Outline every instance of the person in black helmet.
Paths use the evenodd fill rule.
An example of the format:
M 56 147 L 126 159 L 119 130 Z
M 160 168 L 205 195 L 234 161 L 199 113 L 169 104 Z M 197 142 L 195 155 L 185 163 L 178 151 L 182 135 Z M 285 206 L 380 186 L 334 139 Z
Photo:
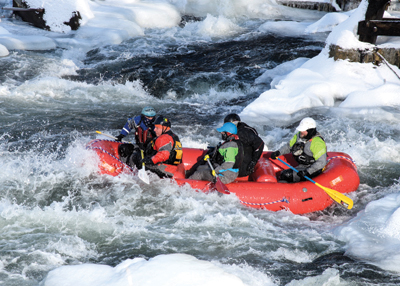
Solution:
M 247 176 L 254 172 L 254 168 L 256 165 L 258 160 L 261 156 L 264 148 L 264 143 L 262 139 L 258 136 L 258 132 L 253 128 L 241 121 L 240 117 L 236 113 L 232 113 L 227 115 L 224 119 L 224 123 L 231 122 L 237 126 L 237 133 L 239 140 L 243 145 L 244 153 L 243 161 L 240 167 L 239 173 L 239 177 Z
M 182 154 L 183 156 L 182 146 L 179 137 L 172 132 L 170 120 L 162 116 L 158 116 L 154 122 L 154 127 L 157 138 L 148 145 L 145 153 L 145 157 L 139 163 L 145 163 L 146 169 L 147 169 L 155 173 L 160 177 L 172 177 L 174 168 L 171 166 L 178 165 L 182 162 Z

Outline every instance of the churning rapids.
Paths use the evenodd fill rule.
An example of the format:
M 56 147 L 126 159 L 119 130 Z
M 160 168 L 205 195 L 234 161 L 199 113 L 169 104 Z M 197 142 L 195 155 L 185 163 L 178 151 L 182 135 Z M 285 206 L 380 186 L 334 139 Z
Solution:
M 92 139 L 101 137 L 94 131 L 117 135 L 128 117 L 138 114 L 143 106 L 152 105 L 159 113 L 169 117 L 184 146 L 204 148 L 220 142 L 215 128 L 221 125 L 224 115 L 233 112 L 239 113 L 269 87 L 275 74 L 256 80 L 268 70 L 282 75 L 296 68 L 300 63 L 319 54 L 324 45 L 326 33 L 297 37 L 260 31 L 261 19 L 244 21 L 238 34 L 226 37 L 205 37 L 183 32 L 184 27 L 204 21 L 204 17 L 184 17 L 179 27 L 146 30 L 145 36 L 133 37 L 117 45 L 104 45 L 85 50 L 73 45 L 49 51 L 11 51 L 9 56 L 0 59 L 0 187 L 0 282 L 5 285 L 38 285 L 50 271 L 64 265 L 108 265 L 113 267 L 129 259 L 140 258 L 150 259 L 165 254 L 186 254 L 207 262 L 241 279 L 245 285 L 399 285 L 399 273 L 381 266 L 382 257 L 393 250 L 383 245 L 376 260 L 345 253 L 350 243 L 343 238 L 356 232 L 360 240 L 374 240 L 375 219 L 386 221 L 388 215 L 370 202 L 389 205 L 398 199 L 400 170 L 400 109 L 394 107 L 344 110 L 334 107 L 309 108 L 297 112 L 284 120 L 272 116 L 262 124 L 247 122 L 257 128 L 269 150 L 274 150 L 289 139 L 300 119 L 306 115 L 315 118 L 330 150 L 348 153 L 357 163 L 361 184 L 357 192 L 348 195 L 354 200 L 354 208 L 348 211 L 335 205 L 322 212 L 296 216 L 287 211 L 272 212 L 244 207 L 234 196 L 220 196 L 216 193 L 204 194 L 150 175 L 151 185 L 145 185 L 136 178 L 126 174 L 114 178 L 96 173 L 96 158 L 84 145 Z M 315 21 L 324 14 L 309 12 L 301 21 Z M 397 235 L 383 241 L 398 251 Z M 35 29 L 13 20 L 20 29 Z M 373 214 L 364 211 L 367 205 Z M 60 282 L 68 277 L 59 276 Z

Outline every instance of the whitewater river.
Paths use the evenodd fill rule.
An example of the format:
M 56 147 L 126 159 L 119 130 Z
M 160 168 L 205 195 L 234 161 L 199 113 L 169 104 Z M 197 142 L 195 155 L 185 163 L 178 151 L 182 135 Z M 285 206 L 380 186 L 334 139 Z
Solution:
M 126 174 L 119 177 L 100 175 L 96 172 L 96 157 L 84 147 L 93 138 L 103 138 L 94 131 L 117 135 L 128 117 L 138 114 L 143 106 L 152 105 L 158 112 L 171 119 L 173 129 L 187 147 L 204 147 L 220 142 L 215 128 L 221 125 L 226 114 L 233 112 L 237 113 L 270 87 L 271 78 L 254 83 L 264 72 L 285 63 L 294 66 L 297 59 L 314 57 L 322 50 L 327 34 L 297 37 L 261 32 L 256 28 L 263 22 L 256 20 L 243 22 L 241 33 L 227 38 L 199 38 L 181 32 L 185 24 L 203 20 L 189 17 L 174 29 L 148 29 L 145 36 L 134 37 L 117 45 L 108 45 L 85 50 L 65 47 L 47 51 L 11 51 L 9 56 L 0 59 L 0 282 L 4 285 L 38 285 L 50 271 L 64 265 L 108 265 L 113 267 L 128 259 L 139 258 L 149 259 L 164 254 L 183 253 L 213 264 L 238 277 L 247 285 L 363 285 L 399 285 L 398 273 L 382 266 L 382 257 L 399 250 L 396 234 L 381 248 L 376 261 L 371 257 L 359 257 L 346 252 L 350 245 L 358 242 L 345 239 L 347 234 L 358 231 L 359 241 L 371 240 L 371 245 L 382 243 L 374 219 L 385 221 L 388 216 L 374 207 L 368 217 L 364 212 L 369 203 L 383 199 L 383 209 L 396 199 L 399 192 L 400 125 L 398 108 L 374 108 L 344 111 L 334 107 L 313 108 L 299 111 L 287 122 L 272 119 L 256 126 L 270 151 L 291 138 L 300 117 L 308 115 L 314 117 L 330 151 L 347 152 L 356 162 L 361 180 L 360 189 L 349 195 L 354 201 L 354 209 L 347 210 L 335 205 L 321 212 L 305 215 L 294 215 L 287 211 L 275 212 L 253 209 L 241 205 L 236 197 L 200 193 L 150 175 L 151 185 L 145 185 L 136 178 Z M 392 193 L 393 200 L 384 199 Z

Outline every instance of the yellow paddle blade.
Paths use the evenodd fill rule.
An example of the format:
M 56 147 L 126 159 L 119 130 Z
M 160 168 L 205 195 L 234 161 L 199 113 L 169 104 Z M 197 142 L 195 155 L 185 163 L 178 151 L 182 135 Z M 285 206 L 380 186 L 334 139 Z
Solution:
M 353 203 L 352 199 L 337 191 L 323 186 L 318 183 L 315 182 L 316 185 L 321 188 L 334 200 L 341 205 L 347 208 L 347 209 L 351 209 L 353 207 Z

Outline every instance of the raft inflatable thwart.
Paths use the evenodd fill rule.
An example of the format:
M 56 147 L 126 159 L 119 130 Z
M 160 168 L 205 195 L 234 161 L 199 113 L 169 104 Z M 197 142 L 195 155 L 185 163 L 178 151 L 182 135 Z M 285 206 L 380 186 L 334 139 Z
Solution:
M 264 152 L 255 167 L 254 173 L 247 177 L 238 178 L 233 182 L 226 185 L 231 194 L 235 194 L 243 205 L 255 208 L 261 208 L 273 211 L 288 210 L 295 214 L 303 214 L 322 210 L 335 203 L 325 191 L 310 181 L 294 183 L 282 183 L 277 180 L 281 172 L 288 167 L 280 161 L 270 159 L 271 152 Z M 359 181 L 356 165 L 350 156 L 344 153 L 336 152 L 328 152 L 328 162 L 324 169 L 323 173 L 312 179 L 324 187 L 333 189 L 341 193 L 349 193 L 358 189 Z M 95 151 L 99 158 L 99 173 L 116 176 L 123 172 L 130 172 L 137 173 L 137 169 L 131 167 L 119 160 L 118 147 L 122 143 L 114 141 L 97 139 L 89 142 L 86 148 Z M 171 166 L 174 174 L 173 179 L 179 185 L 189 184 L 194 189 L 204 192 L 214 191 L 214 184 L 210 182 L 185 179 L 185 172 L 206 155 L 207 150 L 190 148 L 183 148 L 183 162 L 177 166 Z M 292 166 L 297 165 L 292 155 L 288 154 L 278 157 Z

